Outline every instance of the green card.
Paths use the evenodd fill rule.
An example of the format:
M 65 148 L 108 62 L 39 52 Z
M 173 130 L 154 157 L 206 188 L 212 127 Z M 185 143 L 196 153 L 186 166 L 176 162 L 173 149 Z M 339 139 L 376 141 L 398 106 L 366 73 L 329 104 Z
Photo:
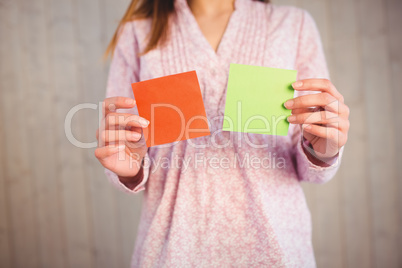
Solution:
M 288 132 L 289 124 L 286 119 L 291 114 L 291 110 L 286 109 L 283 104 L 289 99 L 293 98 L 294 92 L 291 84 L 296 81 L 297 71 L 284 69 L 256 66 L 236 64 L 230 64 L 230 68 L 227 88 L 225 108 L 225 117 L 223 123 L 223 131 L 230 131 L 263 134 L 286 136 Z

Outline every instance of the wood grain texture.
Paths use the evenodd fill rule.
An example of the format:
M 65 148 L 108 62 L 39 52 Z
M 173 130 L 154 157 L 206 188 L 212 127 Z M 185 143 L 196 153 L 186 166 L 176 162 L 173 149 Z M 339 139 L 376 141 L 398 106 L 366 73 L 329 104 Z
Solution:
M 6 120 L 4 124 L 4 141 L 2 147 L 5 154 L 5 182 L 8 214 L 10 247 L 10 259 L 11 267 L 39 267 L 39 251 L 36 245 L 38 239 L 36 221 L 37 216 L 36 203 L 36 198 L 34 194 L 34 186 L 32 166 L 32 161 L 29 157 L 29 148 L 30 138 L 29 133 L 23 130 L 27 124 L 26 114 L 27 110 L 25 91 L 28 86 L 28 82 L 25 78 L 26 70 L 24 65 L 26 57 L 26 51 L 23 43 L 21 25 L 19 19 L 19 9 L 17 1 L 2 1 L 2 7 L 1 16 L 3 24 L 1 45 L 2 49 L 0 78 L 2 115 Z
M 9 215 L 7 199 L 6 194 L 7 196 L 7 190 L 5 178 L 6 178 L 5 162 L 6 160 L 5 152 L 2 147 L 0 150 L 0 263 L 1 267 L 11 267 L 10 250 L 10 236 L 11 230 L 9 224 L 9 219 L 8 215 Z M 0 108 L 0 140 L 4 141 L 4 127 L 5 121 L 2 116 L 3 114 Z
M 8 202 L 8 190 L 6 178 L 8 172 L 6 171 L 7 165 L 7 152 L 5 146 L 1 146 L 0 149 L 0 266 L 6 268 L 11 267 L 11 239 L 10 212 L 10 205 Z M 9 33 L 8 28 L 10 17 L 6 16 L 6 11 L 9 10 L 10 2 L 2 2 L 4 7 L 0 9 L 0 39 L 8 37 Z M 10 81 L 7 83 L 1 82 L 13 71 L 7 68 L 4 61 L 0 61 L 0 95 L 2 100 L 4 97 L 3 92 L 6 86 L 11 86 Z M 5 142 L 6 137 L 5 133 L 6 129 L 6 113 L 5 108 L 0 100 L 0 141 Z M 10 42 L 0 42 L 0 59 L 3 59 L 8 52 Z
M 7 200 L 6 173 L 7 175 L 6 166 L 6 152 L 4 147 L 0 147 L 0 263 L 1 267 L 11 267 L 10 237 L 11 231 L 9 223 L 9 206 Z M 0 107 L 0 140 L 3 141 L 5 140 L 5 118 L 3 118 L 4 112 L 2 111 L 2 107 Z M 3 55 L 4 51 L 2 46 L 0 46 L 0 55 Z M 0 39 L 4 31 L 0 28 Z M 0 66 L 0 74 L 2 73 L 2 69 Z M 0 9 L 0 11 L 0 17 L 2 14 Z M 0 19 L 0 27 L 2 24 Z
M 390 73 L 389 73 L 392 102 L 392 117 L 395 133 L 395 139 L 394 143 L 396 164 L 396 178 L 397 178 L 395 187 L 397 192 L 397 211 L 399 231 L 397 235 L 398 239 L 398 249 L 402 249 L 402 232 L 399 227 L 402 226 L 402 170 L 401 166 L 402 162 L 399 153 L 402 152 L 402 141 L 399 134 L 402 133 L 402 110 L 400 107 L 400 100 L 402 100 L 402 93 L 401 89 L 402 81 L 402 55 L 401 51 L 402 39 L 402 33 L 401 29 L 402 21 L 402 1 L 396 0 L 387 0 L 385 3 L 385 8 L 388 44 L 388 56 L 390 69 Z M 399 267 L 402 267 L 402 258 L 401 254 L 396 254 L 399 258 Z
M 89 1 L 76 1 L 74 5 L 74 12 L 76 15 L 77 49 L 78 54 L 77 57 L 80 98 L 83 102 L 99 104 L 99 102 L 103 100 L 105 92 L 106 77 L 104 74 L 104 66 L 101 60 L 101 56 L 105 47 L 102 37 L 103 28 L 101 27 L 103 18 L 101 15 L 101 2 L 97 0 Z M 117 236 L 118 228 L 116 215 L 116 208 L 115 191 L 104 178 L 104 173 L 94 155 L 95 148 L 85 150 L 85 156 L 84 160 L 88 173 L 87 179 L 89 183 L 91 207 L 91 227 L 93 234 L 93 255 L 95 267 L 118 267 L 121 249 L 121 241 L 119 241 Z M 85 121 L 85 130 L 83 138 L 85 142 L 96 141 L 95 137 L 95 133 L 98 127 L 99 115 L 98 110 L 93 110 L 88 109 L 80 112 Z
M 366 113 L 369 120 L 367 127 L 369 149 L 368 158 L 369 164 L 368 168 L 371 191 L 372 219 L 373 224 L 372 228 L 374 243 L 374 260 L 376 267 L 399 267 L 397 235 L 399 227 L 397 213 L 397 184 L 395 160 L 395 132 L 392 113 L 392 90 L 390 82 L 390 64 L 388 56 L 388 45 L 386 25 L 386 15 L 383 1 L 358 1 L 359 13 L 359 29 L 361 36 L 361 54 L 363 62 L 362 67 L 362 84 L 365 91 Z
M 367 184 L 368 173 L 365 168 L 367 152 L 366 148 L 367 140 L 366 129 L 367 125 L 366 104 L 363 97 L 364 88 L 361 83 L 361 57 L 359 51 L 359 34 L 356 16 L 356 6 L 354 2 L 344 0 L 335 2 L 328 0 L 329 19 L 330 23 L 329 28 L 331 35 L 331 44 L 328 53 L 328 60 L 331 65 L 333 82 L 345 97 L 345 102 L 353 108 L 350 118 L 351 124 L 350 134 L 351 138 L 346 146 L 343 160 L 337 178 L 340 182 L 341 192 L 339 197 L 342 215 L 342 226 L 343 246 L 344 266 L 349 267 L 371 267 L 372 243 L 370 212 L 371 208 L 369 188 Z
M 21 17 L 20 23 L 21 27 L 21 38 L 24 45 L 24 80 L 28 82 L 25 90 L 26 106 L 26 129 L 29 134 L 29 156 L 32 172 L 32 177 L 34 184 L 33 193 L 36 198 L 37 227 L 39 258 L 39 266 L 63 267 L 65 263 L 65 253 L 63 228 L 61 208 L 58 192 L 60 188 L 60 182 L 55 164 L 49 165 L 57 157 L 54 130 L 51 126 L 55 122 L 52 114 L 57 107 L 53 104 L 54 96 L 49 74 L 48 33 L 46 25 L 47 13 L 45 6 L 45 1 L 21 1 L 18 6 Z
M 92 247 L 93 243 L 92 230 L 90 224 L 91 211 L 90 201 L 90 192 L 88 188 L 88 171 L 84 158 L 84 151 L 71 143 L 66 137 L 64 123 L 67 113 L 76 105 L 82 102 L 78 78 L 78 71 L 77 31 L 75 27 L 76 19 L 72 1 L 56 0 L 47 0 L 46 4 L 50 10 L 47 24 L 50 35 L 49 39 L 50 49 L 49 47 L 51 70 L 52 86 L 54 90 L 53 104 L 57 107 L 54 112 L 55 122 L 53 126 L 57 149 L 56 166 L 61 184 L 60 185 L 59 198 L 61 199 L 64 223 L 64 236 L 66 240 L 67 267 L 92 267 L 93 263 Z M 82 117 L 77 116 L 72 122 L 73 134 L 77 140 L 83 140 L 85 123 Z
M 140 214 L 142 194 L 128 195 L 113 188 L 105 177 L 102 167 L 94 157 L 94 148 L 84 149 L 74 146 L 65 136 L 64 121 L 69 110 L 80 102 L 97 104 L 104 99 L 109 62 L 101 63 L 102 54 L 130 0 L 40 0 L 34 1 L 12 0 L 0 0 L 0 138 L 3 142 L 0 148 L 0 267 L 128 267 L 130 263 Z M 313 219 L 313 242 L 318 267 L 402 267 L 402 257 L 399 253 L 402 243 L 402 169 L 398 154 L 401 150 L 402 112 L 400 108 L 402 76 L 402 30 L 402 2 L 398 0 L 274 0 L 274 4 L 293 5 L 307 9 L 315 19 L 322 38 L 332 80 L 351 109 L 351 128 L 340 170 L 333 180 L 324 185 L 302 184 Z M 98 124 L 98 110 L 84 109 L 73 117 L 72 123 L 74 138 L 84 142 L 93 142 Z

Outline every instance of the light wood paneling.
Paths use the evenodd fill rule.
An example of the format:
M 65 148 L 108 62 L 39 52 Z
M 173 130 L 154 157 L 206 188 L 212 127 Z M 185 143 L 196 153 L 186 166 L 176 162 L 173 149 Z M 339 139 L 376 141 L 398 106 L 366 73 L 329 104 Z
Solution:
M 77 22 L 72 1 L 52 0 L 47 0 L 48 13 L 49 49 L 50 57 L 52 86 L 54 90 L 54 103 L 57 108 L 54 113 L 54 130 L 57 151 L 56 166 L 61 183 L 59 193 L 62 205 L 64 225 L 64 234 L 66 246 L 67 266 L 72 267 L 92 267 L 94 261 L 91 252 L 93 242 L 91 221 L 92 207 L 89 201 L 90 195 L 88 188 L 88 169 L 84 160 L 85 151 L 73 146 L 66 138 L 64 127 L 64 122 L 66 115 L 71 108 L 82 101 L 82 94 L 79 86 L 78 67 L 79 63 L 77 37 Z M 79 116 L 73 120 L 74 136 L 82 141 L 85 125 L 83 118 Z
M 366 108 L 364 100 L 364 89 L 361 83 L 361 57 L 359 51 L 359 34 L 356 16 L 356 3 L 351 1 L 344 0 L 336 2 L 327 1 L 328 5 L 330 25 L 329 29 L 331 42 L 329 47 L 328 56 L 333 82 L 345 97 L 345 102 L 353 108 L 350 118 L 351 124 L 350 139 L 346 147 L 340 171 L 335 179 L 339 180 L 341 193 L 338 197 L 342 208 L 342 225 L 344 267 L 371 267 L 372 243 L 370 212 L 371 208 L 369 200 L 369 188 L 367 184 L 368 173 L 365 168 L 367 151 L 366 147 L 367 139 L 366 130 L 367 116 L 365 112 Z
M 0 149 L 0 266 L 5 267 L 11 267 L 11 249 L 10 245 L 11 239 L 11 231 L 9 211 L 10 207 L 7 196 L 8 190 L 6 178 L 7 174 L 6 167 L 7 162 L 6 157 L 7 157 L 6 146 L 1 146 Z M 5 37 L 8 33 L 9 18 L 5 17 L 5 12 L 10 7 L 0 8 L 0 38 Z M 4 145 L 6 136 L 5 135 L 6 124 L 5 111 L 0 99 L 0 140 Z M 5 64 L 0 61 L 0 89 L 1 99 L 3 99 L 3 87 L 8 85 L 6 83 L 2 82 L 6 76 L 10 75 L 10 69 L 6 68 Z M 9 43 L 0 42 L 0 59 L 4 59 L 6 53 L 9 53 Z M 9 5 L 9 3 L 3 3 L 3 5 Z
M 8 213 L 8 205 L 6 195 L 7 190 L 5 180 L 6 176 L 5 165 L 5 154 L 1 148 L 0 151 L 0 264 L 5 267 L 9 267 L 11 265 L 10 254 L 10 247 L 9 243 L 10 239 L 10 230 L 8 220 L 9 220 Z M 4 120 L 0 115 L 0 140 L 4 140 Z
M 369 149 L 368 160 L 369 179 L 371 188 L 372 220 L 373 224 L 372 228 L 374 243 L 374 262 L 377 267 L 399 267 L 397 236 L 400 226 L 397 215 L 397 187 L 395 157 L 395 136 L 392 112 L 392 90 L 390 80 L 390 65 L 388 54 L 388 44 L 386 26 L 386 15 L 383 1 L 359 1 L 359 27 L 361 35 L 361 54 L 364 61 L 362 65 L 362 84 L 365 90 L 366 112 L 370 122 L 367 127 Z
M 102 20 L 100 3 L 96 0 L 89 1 L 78 1 L 74 2 L 74 12 L 76 16 L 77 48 L 77 57 L 80 98 L 84 103 L 98 103 L 104 98 L 106 78 L 101 60 L 101 56 L 105 47 L 105 43 L 102 39 Z M 116 213 L 116 206 L 114 190 L 104 178 L 104 173 L 94 155 L 95 148 L 85 150 L 85 162 L 88 172 L 88 179 L 90 190 L 90 198 L 92 206 L 91 216 L 93 237 L 93 241 L 94 267 L 118 267 L 121 249 L 121 241 L 118 240 L 118 233 Z M 94 133 L 98 127 L 98 111 L 89 109 L 80 112 L 86 122 L 85 127 L 84 140 L 87 142 L 96 141 Z
M 36 245 L 38 238 L 36 220 L 37 216 L 36 203 L 37 198 L 34 194 L 33 172 L 31 167 L 32 161 L 29 157 L 29 145 L 31 141 L 29 134 L 26 130 L 27 122 L 26 118 L 27 106 L 26 89 L 29 85 L 24 76 L 26 70 L 24 65 L 26 57 L 26 51 L 24 51 L 18 5 L 15 1 L 2 1 L 1 14 L 2 21 L 1 56 L 1 67 L 0 80 L 2 115 L 5 120 L 4 125 L 4 141 L 2 145 L 5 156 L 5 181 L 8 215 L 10 247 L 10 267 L 39 267 L 39 251 Z
M 0 151 L 0 267 L 129 267 L 139 219 L 142 194 L 128 195 L 113 188 L 106 179 L 101 166 L 94 157 L 94 149 L 79 149 L 67 140 L 64 130 L 64 122 L 67 112 L 76 105 L 84 102 L 97 104 L 104 98 L 109 63 L 102 63 L 101 56 L 130 0 L 90 0 L 86 1 L 68 0 L 0 0 L 0 138 L 3 142 Z M 398 0 L 323 0 L 275 0 L 275 4 L 294 5 L 307 9 L 316 21 L 323 41 L 332 80 L 344 96 L 351 109 L 351 129 L 340 170 L 333 180 L 323 185 L 303 184 L 313 221 L 313 241 L 318 267 L 402 267 L 402 260 L 398 250 L 402 247 L 402 233 L 399 229 L 402 223 L 402 170 L 397 153 L 402 150 L 402 143 L 399 137 L 402 130 L 402 110 L 398 107 L 401 99 L 402 47 L 402 2 Z M 82 142 L 94 142 L 98 119 L 98 111 L 87 109 L 76 114 L 73 119 L 73 135 Z
M 22 50 L 24 55 L 22 71 L 25 83 L 24 88 L 26 101 L 25 112 L 26 129 L 29 134 L 29 158 L 31 163 L 33 184 L 33 193 L 36 199 L 35 206 L 37 215 L 36 230 L 38 236 L 37 247 L 39 251 L 39 267 L 63 267 L 65 263 L 65 254 L 62 216 L 59 196 L 60 182 L 55 164 L 51 164 L 57 156 L 54 131 L 52 127 L 53 121 L 52 115 L 57 107 L 54 104 L 54 96 L 49 74 L 48 35 L 46 24 L 47 12 L 45 6 L 45 1 L 27 1 L 18 3 L 19 14 L 21 18 L 20 22 Z
M 10 244 L 9 246 L 11 232 L 9 224 L 9 215 L 7 198 L 6 176 L 6 153 L 3 146 L 0 149 L 0 264 L 5 267 L 11 266 L 10 253 Z M 5 141 L 5 136 L 4 134 L 5 130 L 5 118 L 2 118 L 4 114 L 0 106 L 0 141 Z M 0 55 L 3 55 L 4 51 L 0 51 Z M 1 64 L 0 66 L 0 73 L 2 73 Z M 2 14 L 0 9 L 0 11 L 0 17 Z M 2 50 L 3 48 L 1 45 L 0 47 Z M 4 30 L 0 30 L 1 32 Z M 1 25 L 1 19 L 0 22 Z
M 402 173 L 401 162 L 399 152 L 402 152 L 402 141 L 400 138 L 402 131 L 402 110 L 400 107 L 400 102 L 402 99 L 402 92 L 401 88 L 402 82 L 402 55 L 401 51 L 402 43 L 402 32 L 401 28 L 402 22 L 402 1 L 398 0 L 387 0 L 385 3 L 385 12 L 387 20 L 388 53 L 389 65 L 389 71 L 390 85 L 393 102 L 393 107 L 391 117 L 395 132 L 395 142 L 394 146 L 396 154 L 394 155 L 396 162 L 396 176 L 398 185 L 395 186 L 398 198 L 396 201 L 398 221 L 398 244 L 397 248 L 402 250 L 402 233 L 401 229 L 402 223 Z M 396 254 L 399 258 L 399 267 L 402 266 L 402 254 Z

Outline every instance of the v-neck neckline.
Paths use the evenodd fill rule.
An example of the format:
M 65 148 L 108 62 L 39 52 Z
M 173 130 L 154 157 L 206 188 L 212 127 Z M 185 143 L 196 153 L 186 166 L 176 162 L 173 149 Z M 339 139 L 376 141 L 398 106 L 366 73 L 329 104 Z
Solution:
M 243 1 L 248 1 L 246 0 L 234 0 L 234 10 L 231 15 L 226 26 L 223 34 L 220 40 L 216 52 L 205 36 L 200 27 L 186 0 L 175 0 L 175 4 L 177 13 L 182 13 L 185 17 L 188 24 L 183 27 L 187 29 L 189 39 L 196 42 L 199 41 L 198 47 L 199 45 L 204 52 L 208 54 L 210 58 L 216 61 L 222 58 L 226 58 L 230 50 L 227 45 L 232 41 L 228 39 L 235 34 L 236 34 L 238 26 L 238 18 L 241 14 Z

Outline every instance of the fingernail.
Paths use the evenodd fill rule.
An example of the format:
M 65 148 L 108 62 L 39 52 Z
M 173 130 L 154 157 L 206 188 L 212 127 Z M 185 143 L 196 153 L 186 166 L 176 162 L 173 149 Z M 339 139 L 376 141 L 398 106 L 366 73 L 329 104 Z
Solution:
M 292 115 L 288 117 L 287 120 L 288 122 L 292 122 L 295 121 L 296 117 L 297 116 Z
M 135 104 L 135 100 L 133 99 L 127 99 L 125 100 L 126 104 L 133 105 Z
M 295 87 L 300 87 L 304 84 L 300 81 L 297 81 L 292 84 L 292 85 L 295 89 Z
M 311 125 L 307 125 L 303 128 L 308 130 L 312 128 Z
M 112 112 L 115 111 L 116 111 L 116 105 L 114 104 L 109 104 L 108 106 L 108 110 Z
M 132 136 L 134 139 L 138 139 L 141 138 L 141 134 L 136 132 L 134 132 L 133 131 Z
M 149 121 L 143 118 L 140 118 L 139 120 L 140 124 L 144 126 L 144 127 L 148 126 L 149 122 Z
M 294 105 L 294 101 L 293 100 L 290 100 L 286 101 L 284 105 L 285 105 L 285 107 L 289 109 L 290 108 Z
M 125 145 L 120 145 L 117 147 L 119 152 L 120 151 L 121 151 L 125 149 Z

